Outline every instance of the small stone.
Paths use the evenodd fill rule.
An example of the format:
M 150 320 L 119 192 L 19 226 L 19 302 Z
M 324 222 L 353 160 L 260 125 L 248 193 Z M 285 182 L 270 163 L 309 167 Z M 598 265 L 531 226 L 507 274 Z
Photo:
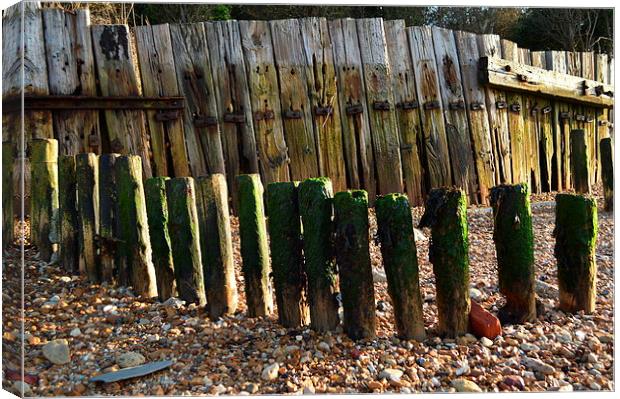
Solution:
M 79 328 L 75 328 L 73 329 L 72 329 L 69 335 L 72 337 L 77 337 L 81 335 L 82 333 L 80 329 Z
M 546 375 L 552 374 L 555 372 L 555 368 L 549 365 L 538 359 L 526 357 L 523 360 L 524 365 L 531 370 L 539 372 Z
M 388 311 L 387 310 L 387 303 L 386 305 L 385 301 L 379 300 L 377 303 L 376 307 L 377 311 L 382 312 Z
M 63 276 L 59 278 L 59 281 L 65 283 L 70 283 L 72 281 L 71 277 L 65 276 Z
M 264 367 L 261 374 L 261 378 L 266 381 L 271 381 L 277 378 L 278 376 L 279 365 L 278 363 L 274 363 L 268 365 Z
M 323 341 L 319 343 L 318 346 L 317 346 L 319 350 L 325 353 L 326 353 L 330 352 L 331 348 L 329 344 L 326 342 Z
M 396 369 L 387 368 L 383 370 L 382 370 L 378 377 L 380 379 L 384 379 L 384 378 L 389 381 L 399 381 L 403 374 L 403 371 Z
M 599 384 L 595 382 L 591 382 L 589 385 L 590 389 L 599 391 L 600 390 L 602 389 L 600 385 Z
M 295 337 L 296 341 L 301 342 L 303 340 L 303 336 L 302 335 L 298 335 Z
M 114 305 L 109 304 L 109 305 L 104 306 L 102 310 L 105 313 L 111 313 L 117 310 L 117 307 Z
M 519 390 L 523 390 L 525 387 L 525 383 L 522 377 L 515 375 L 510 375 L 505 378 L 503 382 L 507 385 L 509 386 L 513 386 L 519 389 Z
M 603 343 L 613 343 L 614 337 L 613 335 L 609 334 L 604 334 L 598 337 L 600 342 Z
M 225 393 L 226 391 L 226 386 L 225 388 L 222 384 L 218 384 L 220 385 L 215 386 L 212 390 L 215 395 L 219 395 Z
M 594 353 L 589 353 L 586 358 L 587 362 L 592 363 L 594 363 L 593 364 L 598 362 L 598 356 Z
M 286 346 L 284 351 L 286 352 L 284 353 L 290 354 L 294 353 L 300 350 L 300 347 L 296 345 L 288 345 L 290 346 Z
M 373 276 L 373 281 L 376 282 L 387 282 L 387 278 L 385 273 L 381 270 L 373 268 L 372 272 Z
M 519 346 L 521 350 L 525 351 L 524 352 L 534 351 L 541 350 L 539 349 L 541 348 L 536 345 L 525 342 Z
M 259 389 L 259 385 L 254 383 L 247 383 L 244 388 L 244 390 L 251 394 L 257 393 Z
M 477 302 L 482 302 L 484 299 L 484 294 L 479 290 L 475 288 L 470 288 L 469 290 L 470 298 Z
M 43 346 L 42 351 L 44 356 L 51 362 L 58 365 L 65 364 L 70 362 L 70 352 L 67 339 L 57 339 L 50 342 Z
M 202 385 L 203 385 L 208 388 L 212 386 L 213 385 L 213 381 L 207 376 L 205 376 L 202 380 Z
M 482 389 L 475 383 L 469 380 L 465 379 L 456 379 L 451 382 L 451 386 L 455 388 L 457 392 L 482 392 Z
M 436 377 L 432 377 L 431 382 L 432 386 L 436 387 L 440 387 L 441 385 L 441 384 L 440 380 Z
M 485 347 L 492 347 L 493 345 L 493 341 L 486 337 L 482 337 L 480 340 L 480 343 Z
M 125 368 L 138 366 L 144 363 L 146 359 L 142 354 L 135 352 L 126 352 L 117 357 L 117 363 L 120 368 Z
M 383 388 L 383 385 L 378 381 L 376 381 L 372 380 L 374 381 L 370 381 L 367 383 L 367 387 L 371 390 L 379 390 Z

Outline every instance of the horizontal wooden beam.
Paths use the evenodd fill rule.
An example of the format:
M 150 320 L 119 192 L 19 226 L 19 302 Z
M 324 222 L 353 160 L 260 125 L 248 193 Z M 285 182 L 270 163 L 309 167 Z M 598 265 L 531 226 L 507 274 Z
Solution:
M 31 95 L 24 97 L 24 110 L 118 110 L 135 109 L 167 111 L 180 110 L 184 109 L 184 97 L 152 97 L 130 96 L 63 96 L 47 95 L 39 96 Z M 21 97 L 12 97 L 7 99 L 3 99 L 3 112 L 19 112 L 22 107 Z
M 507 90 L 518 91 L 559 98 L 566 101 L 586 104 L 591 106 L 611 108 L 614 103 L 614 91 L 613 86 L 579 77 L 547 70 L 494 57 L 481 57 L 479 61 L 479 77 L 480 83 Z

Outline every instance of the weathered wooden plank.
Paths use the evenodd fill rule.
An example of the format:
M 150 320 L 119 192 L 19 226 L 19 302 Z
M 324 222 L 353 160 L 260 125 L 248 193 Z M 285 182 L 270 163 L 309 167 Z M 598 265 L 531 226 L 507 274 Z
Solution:
M 385 20 L 384 27 L 391 70 L 392 85 L 398 125 L 403 173 L 404 188 L 409 198 L 409 202 L 414 206 L 424 205 L 424 170 L 422 166 L 423 144 L 422 128 L 419 110 L 419 103 L 415 85 L 413 66 L 406 33 L 404 20 Z
M 607 83 L 611 86 L 614 86 L 614 72 L 615 68 L 614 59 L 612 55 L 610 58 L 609 56 L 609 75 Z M 613 124 L 614 120 L 613 116 L 614 116 L 613 108 L 607 110 L 608 118 L 610 125 L 609 131 L 610 137 L 614 137 L 614 126 Z
M 589 163 L 590 180 L 594 185 L 598 180 L 598 176 L 600 172 L 598 166 L 599 141 L 596 117 L 596 109 L 591 107 L 583 106 L 583 113 L 587 119 L 583 122 L 583 127 L 586 132 L 589 156 Z M 594 53 L 590 52 L 581 52 L 581 67 L 582 77 L 594 81 L 595 79 L 595 64 Z
M 139 96 L 138 78 L 131 54 L 131 41 L 128 25 L 92 25 L 91 30 L 97 73 L 101 94 L 105 96 Z M 145 125 L 144 112 L 137 110 L 109 110 L 104 112 L 110 143 L 110 149 L 115 153 L 140 155 L 142 162 L 143 177 L 151 177 L 152 171 L 149 150 L 149 140 Z
M 358 37 L 368 104 L 368 113 L 372 137 L 378 189 L 378 194 L 387 194 L 403 191 L 402 176 L 402 170 L 398 129 L 394 104 L 394 98 L 391 83 L 391 72 L 382 18 L 365 18 L 357 20 Z M 374 197 L 370 197 L 370 203 L 374 202 Z
M 215 173 L 225 173 L 225 167 L 220 130 L 220 125 L 217 120 L 217 103 L 209 56 L 206 45 L 206 37 L 203 23 L 193 23 L 191 24 L 178 24 L 170 25 L 170 31 L 174 55 L 177 80 L 180 92 L 185 98 L 184 127 L 185 139 L 187 146 L 190 169 L 193 176 L 198 176 Z
M 609 83 L 609 73 L 608 54 L 595 54 L 595 80 L 607 84 Z M 600 143 L 602 139 L 610 137 L 609 132 L 609 121 L 608 110 L 595 109 L 596 126 L 599 142 Z M 597 163 L 597 181 L 601 181 L 603 171 L 602 168 L 602 160 L 599 155 Z M 602 156 L 600 144 L 598 147 L 599 152 Z
M 341 191 L 347 189 L 347 184 L 343 145 L 341 118 L 342 113 L 337 97 L 337 86 L 333 52 L 326 18 L 301 18 L 300 24 L 305 63 L 308 92 L 313 113 L 312 121 L 317 142 L 319 167 L 320 175 L 330 177 L 335 191 Z
M 140 69 L 142 80 L 142 88 L 144 96 L 179 96 L 180 93 L 175 73 L 172 43 L 168 24 L 151 26 L 140 26 L 135 28 L 135 35 Z M 180 177 L 190 175 L 189 162 L 185 141 L 183 127 L 183 122 L 181 118 L 164 121 L 157 120 L 158 111 L 153 110 L 146 113 L 150 134 L 150 139 L 153 155 L 153 167 L 155 176 L 167 176 L 172 175 Z M 169 158 L 173 164 L 167 163 Z
M 49 90 L 51 95 L 97 95 L 92 42 L 90 35 L 90 15 L 88 9 L 80 9 L 73 12 L 66 12 L 61 8 L 43 8 L 42 12 L 44 24 L 45 46 L 49 79 Z M 72 155 L 82 152 L 89 152 L 100 153 L 102 140 L 99 122 L 99 115 L 97 111 L 54 111 L 53 116 L 54 129 L 59 142 L 59 154 L 64 155 Z
M 554 148 L 554 143 L 553 102 L 545 98 L 537 98 L 538 102 L 538 109 L 536 115 L 539 131 L 539 144 L 538 142 L 540 164 L 541 190 L 547 192 L 553 189 L 557 190 L 558 178 L 557 169 L 554 165 L 556 156 Z M 531 51 L 531 56 L 532 66 L 545 69 L 546 67 L 545 51 Z
M 439 89 L 434 51 L 433 49 L 431 28 L 427 26 L 407 28 L 416 84 L 416 88 L 422 109 L 422 120 L 426 159 L 429 173 L 429 188 L 434 188 L 452 185 L 452 177 L 449 152 L 442 109 L 442 101 Z
M 468 195 L 470 203 L 477 203 L 481 200 L 479 196 L 480 192 L 472 148 L 472 143 L 468 121 L 467 110 L 474 113 L 483 106 L 483 102 L 476 104 L 469 104 L 474 107 L 466 107 L 462 80 L 455 39 L 452 30 L 437 27 L 433 27 L 432 32 L 438 76 L 440 90 L 444 106 L 443 110 L 446 124 L 446 133 L 448 140 L 454 182 L 456 186 L 464 190 Z
M 557 189 L 560 190 L 570 188 L 570 170 L 569 135 L 571 127 L 570 115 L 571 111 L 569 104 L 561 101 L 554 101 L 553 113 L 554 137 L 554 150 L 556 162 L 555 164 L 556 174 L 559 176 Z M 560 51 L 546 51 L 546 69 L 555 71 L 562 74 L 566 73 L 566 58 L 564 52 Z
M 362 75 L 362 65 L 355 19 L 337 19 L 328 22 L 333 47 L 334 61 L 337 73 L 338 93 L 339 106 L 342 111 L 342 126 L 348 184 L 349 188 L 365 188 L 370 198 L 374 198 L 376 194 L 376 179 L 374 165 L 374 159 L 365 91 L 365 85 Z
M 540 135 L 540 127 L 538 117 L 540 108 L 539 99 L 529 94 L 524 94 L 523 97 L 525 108 L 522 113 L 524 119 L 525 151 L 525 159 L 526 173 L 529 177 L 530 188 L 532 192 L 541 193 L 541 186 L 539 148 L 538 143 Z M 519 63 L 525 65 L 531 65 L 531 57 L 529 49 L 522 48 L 518 48 Z
M 289 177 L 288 163 L 289 159 L 287 144 L 284 137 L 281 115 L 281 111 L 276 70 L 274 65 L 273 50 L 270 30 L 268 22 L 262 21 L 239 21 L 239 29 L 246 68 L 248 75 L 248 83 L 254 121 L 254 128 L 258 146 L 261 175 L 264 182 L 286 181 Z
M 14 223 L 15 219 L 14 214 L 14 196 L 13 192 L 17 190 L 14 188 L 13 179 L 14 147 L 10 141 L 3 141 L 2 144 L 2 250 L 5 251 L 13 244 L 14 238 Z

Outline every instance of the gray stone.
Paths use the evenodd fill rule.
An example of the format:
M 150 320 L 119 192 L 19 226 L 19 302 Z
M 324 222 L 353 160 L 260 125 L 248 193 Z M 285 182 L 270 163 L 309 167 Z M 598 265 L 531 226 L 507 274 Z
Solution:
M 268 365 L 264 367 L 261 374 L 261 378 L 266 381 L 270 381 L 275 380 L 278 376 L 279 363 L 274 363 Z
M 117 357 L 117 363 L 120 368 L 135 367 L 141 365 L 145 362 L 145 358 L 142 354 L 135 352 L 126 352 Z
M 456 379 L 451 382 L 451 386 L 455 388 L 457 392 L 482 392 L 482 389 L 475 383 L 469 380 L 465 379 Z
M 403 371 L 396 369 L 386 368 L 380 372 L 378 378 L 381 379 L 385 378 L 386 380 L 391 381 L 399 381 L 403 374 Z
M 70 352 L 67 339 L 57 339 L 48 343 L 43 346 L 42 351 L 43 355 L 51 362 L 58 365 L 65 364 L 70 362 Z

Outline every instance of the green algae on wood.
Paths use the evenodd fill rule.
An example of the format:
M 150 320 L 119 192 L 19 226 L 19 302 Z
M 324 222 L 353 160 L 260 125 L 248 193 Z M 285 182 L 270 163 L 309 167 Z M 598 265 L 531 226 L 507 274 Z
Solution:
M 59 157 L 59 219 L 60 241 L 59 249 L 60 251 L 60 263 L 69 274 L 79 274 L 79 260 L 80 256 L 79 247 L 79 219 L 77 205 L 76 159 L 74 155 L 64 155 Z
M 308 297 L 310 308 L 311 327 L 318 332 L 335 330 L 339 323 L 337 293 L 337 274 L 332 239 L 333 230 L 332 221 L 332 185 L 330 179 L 325 177 L 307 179 L 300 183 L 298 195 L 300 213 L 302 220 L 305 263 L 305 269 L 308 281 Z
M 98 242 L 101 276 L 102 281 L 112 282 L 115 278 L 118 267 L 116 263 L 117 259 L 116 254 L 116 217 L 115 212 L 117 196 L 116 194 L 115 171 L 115 165 L 116 159 L 121 155 L 113 153 L 99 155 L 98 165 L 99 181 L 99 227 Z
M 2 146 L 2 249 L 5 250 L 13 243 L 14 231 L 14 220 L 13 197 L 14 189 L 13 178 L 14 156 L 14 150 L 13 143 L 9 141 L 3 141 Z
M 263 205 L 263 188 L 258 174 L 238 175 L 239 203 L 239 229 L 241 245 L 242 269 L 245 280 L 246 299 L 249 317 L 257 317 L 269 315 L 273 308 L 272 296 L 269 278 L 270 268 L 266 226 Z
M 600 152 L 601 172 L 605 204 L 605 211 L 609 212 L 613 212 L 613 182 L 614 178 L 613 173 L 613 143 L 611 137 L 601 139 L 600 144 Z
M 585 133 L 583 129 L 573 129 L 570 134 L 570 161 L 571 179 L 574 188 L 577 193 L 590 193 L 591 187 L 590 188 L 589 167 L 588 169 L 589 162 L 587 144 Z
M 432 264 L 436 282 L 436 293 L 438 312 L 438 324 L 437 331 L 440 336 L 454 337 L 468 333 L 468 318 L 470 309 L 469 284 L 467 206 L 466 197 L 462 190 L 446 188 L 432 189 L 429 194 L 423 216 L 420 221 L 420 227 L 431 227 L 431 239 L 429 247 L 429 259 Z
M 501 322 L 514 323 L 534 322 L 536 318 L 535 272 L 534 249 L 531 212 L 528 186 L 523 183 L 515 185 L 502 185 L 491 188 L 491 203 L 493 210 L 494 226 L 493 239 L 495 243 L 497 256 L 499 285 L 500 291 L 506 298 L 506 305 L 498 312 Z
M 334 220 L 335 242 L 338 246 L 336 253 L 337 264 L 340 276 L 340 286 L 343 308 L 343 325 L 345 333 L 353 340 L 375 338 L 376 327 L 374 289 L 369 247 L 368 196 L 365 190 L 352 190 L 336 193 L 334 197 Z
M 309 324 L 309 312 L 306 287 L 307 281 L 304 269 L 303 244 L 298 199 L 298 182 L 278 182 L 267 185 L 266 205 L 272 264 L 272 273 L 274 284 L 279 323 L 288 328 L 297 328 Z
M 419 272 L 411 210 L 407 196 L 400 194 L 389 194 L 378 198 L 375 205 L 377 222 L 378 236 L 380 241 L 383 263 L 387 279 L 388 290 L 394 309 L 394 314 L 398 335 L 404 339 L 414 339 L 422 342 L 425 338 L 423 306 L 419 284 Z
M 79 269 L 81 273 L 86 273 L 90 282 L 99 282 L 101 277 L 99 261 L 97 254 L 97 248 L 96 237 L 99 231 L 99 201 L 98 168 L 97 155 L 93 153 L 82 153 L 76 155 L 76 177 L 78 208 L 80 225 L 79 240 L 79 246 L 80 256 Z
M 166 180 L 166 192 L 168 204 L 168 227 L 170 236 L 175 275 L 179 297 L 189 303 L 195 303 L 201 306 L 206 304 L 200 245 L 199 227 L 196 204 L 194 179 L 190 177 L 181 177 Z
M 575 313 L 582 310 L 586 313 L 592 313 L 595 307 L 596 293 L 596 274 L 597 270 L 595 254 L 598 225 L 596 200 L 592 197 L 574 194 L 556 194 L 556 222 L 554 234 L 556 240 L 555 247 L 555 255 L 558 267 L 559 297 L 559 308 L 564 311 Z

